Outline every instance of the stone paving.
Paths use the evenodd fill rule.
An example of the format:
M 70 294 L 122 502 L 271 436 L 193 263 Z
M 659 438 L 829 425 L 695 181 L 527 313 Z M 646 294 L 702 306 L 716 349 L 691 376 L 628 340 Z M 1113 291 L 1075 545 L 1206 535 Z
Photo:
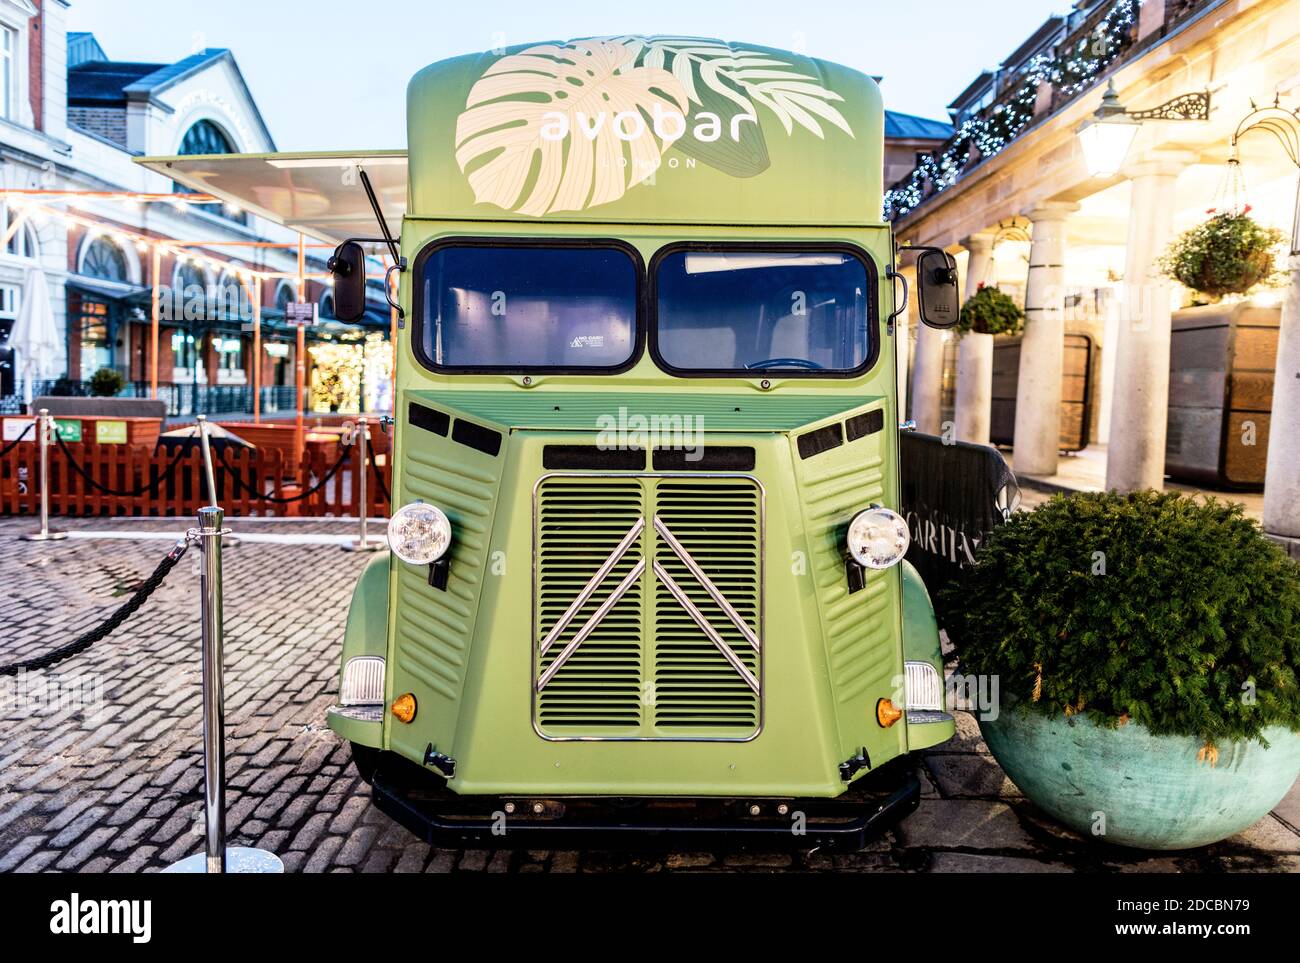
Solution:
M 1300 789 L 1251 830 L 1221 844 L 1189 853 L 1159 854 L 1119 849 L 1079 837 L 1056 826 L 1021 797 L 987 752 L 972 717 L 960 715 L 959 737 L 925 756 L 920 810 L 862 853 L 850 855 L 432 850 L 376 811 L 348 762 L 348 750 L 324 725 L 324 712 L 335 696 L 338 647 L 352 585 L 366 558 L 332 546 L 254 543 L 234 546 L 225 557 L 228 831 L 231 844 L 261 846 L 279 854 L 291 872 L 865 871 L 964 872 L 1300 871 Z M 154 871 L 202 846 L 196 551 L 186 557 L 146 606 L 111 638 L 43 675 L 44 693 L 29 678 L 0 680 L 0 871 Z M 0 519 L 0 663 L 45 652 L 96 625 L 149 573 L 166 550 L 166 541 L 80 540 L 41 544 L 17 541 L 16 535 L 32 528 L 28 520 Z M 59 520 L 71 531 L 179 531 L 175 520 Z M 246 524 L 248 532 L 348 532 L 339 522 Z

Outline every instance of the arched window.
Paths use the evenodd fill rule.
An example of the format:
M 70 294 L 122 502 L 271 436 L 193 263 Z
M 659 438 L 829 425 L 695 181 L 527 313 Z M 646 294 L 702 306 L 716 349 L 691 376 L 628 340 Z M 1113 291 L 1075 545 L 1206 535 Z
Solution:
M 276 294 L 276 309 L 283 315 L 287 305 L 295 300 L 295 293 L 293 287 L 287 283 L 283 283 L 279 287 Z
M 335 305 L 333 293 L 326 292 L 320 299 L 319 312 L 320 319 L 327 319 L 331 320 L 335 319 Z
M 178 155 L 204 155 L 237 153 L 233 143 L 217 124 L 204 118 L 196 122 L 187 130 L 178 149 Z M 247 218 L 243 212 L 233 213 L 219 203 L 200 205 L 201 209 L 241 224 L 246 223 Z M 194 193 L 192 190 L 178 183 L 174 183 L 174 193 Z
M 247 291 L 236 274 L 228 270 L 222 272 L 217 282 L 216 298 L 219 312 L 226 320 L 237 319 L 248 322 L 252 317 L 252 304 Z
M 235 152 L 232 143 L 222 130 L 213 122 L 205 119 L 197 122 L 188 129 L 182 140 L 178 153 L 182 155 L 198 155 L 227 154 Z
M 83 256 L 80 273 L 88 277 L 124 283 L 129 281 L 128 267 L 125 255 L 120 248 L 111 241 L 102 237 L 91 240 Z
M 208 291 L 208 277 L 200 266 L 195 264 L 182 264 L 175 273 L 175 284 L 182 291 L 187 293 L 192 287 L 196 287 L 206 295 Z

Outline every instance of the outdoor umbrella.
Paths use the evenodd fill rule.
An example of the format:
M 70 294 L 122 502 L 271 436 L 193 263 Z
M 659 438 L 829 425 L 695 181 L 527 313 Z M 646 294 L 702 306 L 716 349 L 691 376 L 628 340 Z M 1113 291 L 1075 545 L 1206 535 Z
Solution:
M 256 490 L 257 475 L 251 466 L 242 470 L 226 468 L 225 462 L 241 449 L 253 450 L 256 446 L 216 423 L 207 422 L 207 433 L 214 465 L 214 477 L 217 499 L 224 499 L 237 493 L 227 488 L 226 475 L 232 471 L 240 476 L 244 486 Z M 165 452 L 168 459 L 176 458 L 182 450 L 187 452 L 201 448 L 197 424 L 161 432 L 155 450 Z M 187 498 L 204 490 L 199 476 L 191 477 L 188 465 L 181 465 L 175 476 L 168 479 L 164 492 L 164 498 L 173 498 L 178 490 Z
M 15 352 L 15 375 L 23 380 L 24 403 L 30 403 L 33 395 L 33 381 L 52 380 L 62 374 L 67 359 L 64 342 L 58 331 L 51 307 L 48 286 L 44 272 L 30 268 L 25 279 L 20 310 L 10 337 L 10 346 Z
M 210 443 L 246 448 L 255 448 L 256 446 L 233 432 L 210 420 L 207 424 L 207 433 Z M 159 435 L 158 447 L 172 447 L 181 439 L 189 441 L 186 447 L 198 445 L 198 425 L 189 425 L 164 432 Z

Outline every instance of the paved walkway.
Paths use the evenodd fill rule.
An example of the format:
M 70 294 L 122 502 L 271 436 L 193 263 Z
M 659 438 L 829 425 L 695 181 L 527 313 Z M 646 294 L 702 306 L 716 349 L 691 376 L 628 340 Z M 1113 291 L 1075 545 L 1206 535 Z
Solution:
M 1044 493 L 1105 490 L 1107 447 L 1103 445 L 1094 445 L 1078 452 L 1060 455 L 1057 474 L 1047 476 L 1017 475 L 1023 489 L 1031 489 Z M 1219 499 L 1244 504 L 1246 515 L 1258 521 L 1262 519 L 1263 503 L 1263 492 L 1222 491 L 1196 487 L 1166 480 L 1165 490 L 1208 495 Z M 1014 452 L 1003 449 L 1002 453 L 1014 471 Z
M 924 799 L 918 812 L 862 854 L 849 855 L 460 851 L 430 849 L 376 811 L 347 763 L 348 750 L 322 723 L 336 686 L 338 646 L 353 582 L 367 558 L 331 546 L 258 542 L 239 544 L 226 555 L 228 827 L 231 844 L 263 846 L 281 855 L 290 871 L 566 872 L 583 871 L 1170 871 L 1300 871 L 1300 790 L 1249 831 L 1222 844 L 1190 853 L 1154 854 L 1114 848 L 1075 836 L 1054 825 L 1023 799 L 988 754 L 971 717 L 961 715 L 959 736 L 925 758 Z M 0 871 L 133 871 L 158 869 L 202 847 L 196 553 L 185 558 L 150 602 L 113 637 L 43 676 L 45 693 L 0 682 Z M 15 536 L 31 527 L 26 520 L 0 519 L 0 625 L 0 663 L 38 654 L 94 626 L 153 569 L 166 547 L 157 540 L 75 540 L 43 544 L 20 542 Z M 145 519 L 124 522 L 76 520 L 62 524 L 73 531 L 178 531 L 177 521 Z M 248 523 L 250 533 L 347 531 L 336 522 Z

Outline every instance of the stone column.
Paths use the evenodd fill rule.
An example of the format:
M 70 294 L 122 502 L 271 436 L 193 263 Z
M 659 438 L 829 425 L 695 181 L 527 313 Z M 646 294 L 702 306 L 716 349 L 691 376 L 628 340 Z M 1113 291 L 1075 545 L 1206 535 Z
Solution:
M 911 310 L 909 315 L 915 322 L 917 332 L 911 382 L 911 417 L 916 423 L 918 431 L 930 434 L 939 434 L 941 430 L 940 423 L 943 363 L 944 332 L 933 328 L 920 321 L 919 314 Z M 909 271 L 912 305 L 916 305 L 918 301 L 915 268 Z
M 958 344 L 954 419 L 957 439 L 978 444 L 989 444 L 993 363 L 993 335 L 969 332 L 962 335 Z M 968 252 L 964 294 L 964 299 L 970 299 L 987 279 L 992 261 L 992 237 L 988 235 L 973 235 L 962 241 Z
M 1063 291 L 1066 216 L 1078 209 L 1078 204 L 1050 201 L 1025 212 L 1032 223 L 1032 239 L 1025 300 L 1025 329 L 1021 344 L 1014 437 L 1014 467 L 1016 472 L 1032 475 L 1056 474 L 1059 448 L 1061 388 L 1064 344 Z
M 911 309 L 910 303 L 908 309 L 900 313 L 895 320 L 895 334 L 894 339 L 897 395 L 896 399 L 898 422 L 906 420 L 908 408 L 907 394 L 909 381 Z M 901 297 L 901 282 L 895 278 L 893 282 L 896 297 Z M 912 279 L 908 278 L 909 285 Z
M 1155 263 L 1172 240 L 1176 179 L 1179 172 L 1196 160 L 1190 153 L 1150 152 L 1139 162 L 1126 169 L 1132 185 L 1129 213 L 1122 314 L 1114 344 L 1106 347 L 1116 353 L 1107 464 L 1106 487 L 1123 492 L 1148 488 L 1163 489 L 1168 409 L 1172 281 L 1161 277 Z
M 1292 255 L 1289 263 L 1291 283 L 1281 317 L 1264 492 L 1263 519 L 1265 531 L 1276 538 L 1287 543 L 1292 556 L 1300 560 L 1300 255 Z

